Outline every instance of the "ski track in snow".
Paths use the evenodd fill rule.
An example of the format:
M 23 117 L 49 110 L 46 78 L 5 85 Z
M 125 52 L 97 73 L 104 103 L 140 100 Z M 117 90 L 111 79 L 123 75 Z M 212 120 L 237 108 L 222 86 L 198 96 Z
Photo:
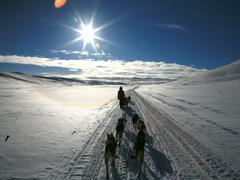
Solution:
M 113 123 L 116 123 L 113 117 L 119 115 L 120 111 L 116 109 L 116 102 L 108 113 L 104 120 L 101 122 L 92 134 L 83 147 L 79 151 L 75 157 L 71 157 L 73 158 L 67 162 L 64 166 L 66 170 L 66 172 L 54 172 L 53 170 L 47 178 L 48 179 L 80 179 L 78 178 L 85 179 L 91 179 L 94 175 L 95 171 L 97 171 L 98 167 L 98 166 L 103 159 L 103 155 L 104 139 L 106 135 L 107 132 L 111 132 L 112 130 Z
M 135 99 L 138 103 L 142 110 L 142 115 L 145 116 L 145 120 L 149 123 L 151 127 L 157 128 L 157 135 L 162 142 L 167 153 L 177 170 L 178 176 L 181 179 L 238 179 L 240 175 L 240 172 L 236 171 L 224 163 L 223 161 L 207 148 L 200 143 L 193 137 L 187 133 L 177 126 L 167 114 L 165 114 L 145 100 L 138 94 Z
M 184 111 L 185 112 L 187 112 L 193 116 L 194 116 L 201 119 L 210 124 L 222 129 L 223 130 L 237 136 L 239 135 L 239 133 L 229 128 L 227 128 L 217 123 L 200 116 L 192 111 L 191 109 L 185 106 L 180 105 L 176 104 L 173 104 L 169 103 L 162 99 L 152 94 L 148 93 L 145 94 L 149 96 L 150 96 L 156 99 L 166 105 L 172 107 L 177 108 Z M 226 116 L 226 119 L 229 115 L 228 114 L 220 111 L 221 110 L 214 109 L 210 107 L 204 106 L 199 106 L 200 108 L 211 111 L 212 112 Z M 192 103 L 188 101 L 181 99 L 174 99 L 175 101 L 179 101 L 184 103 L 185 104 L 192 106 L 199 105 L 196 103 Z M 166 96 L 164 97 L 168 97 L 168 98 L 170 97 Z
M 128 107 L 127 107 L 122 110 L 115 104 L 106 117 L 96 129 L 92 135 L 86 143 L 79 152 L 78 154 L 73 157 L 63 165 L 67 171 L 62 172 L 57 170 L 52 170 L 46 179 L 106 179 L 106 172 L 104 158 L 104 152 L 106 133 L 114 132 L 117 121 L 117 119 L 121 117 L 123 112 L 127 114 L 127 121 L 123 135 L 122 144 L 118 147 L 117 152 L 118 157 L 116 161 L 116 168 L 110 168 L 110 179 L 136 179 L 137 169 L 136 164 L 134 160 L 129 157 L 132 155 L 133 143 L 136 136 L 136 130 L 133 128 L 131 118 L 135 112 L 141 113 L 137 103 Z M 166 155 L 166 152 L 160 144 L 160 140 L 153 136 L 153 129 L 150 124 L 147 124 L 146 141 L 145 154 L 141 177 L 141 179 L 179 179 L 175 168 L 168 159 Z
M 69 161 L 64 165 L 66 170 L 65 172 L 60 172 L 52 171 L 47 179 L 106 179 L 106 172 L 104 160 L 104 152 L 106 133 L 114 132 L 118 117 L 121 117 L 123 112 L 127 114 L 127 121 L 123 136 L 122 143 L 117 150 L 118 158 L 116 161 L 116 168 L 110 167 L 110 179 L 136 179 L 137 169 L 135 161 L 130 158 L 136 133 L 132 125 L 131 118 L 134 112 L 138 112 L 145 121 L 146 125 L 146 140 L 144 161 L 142 170 L 141 179 L 239 179 L 240 173 L 227 165 L 226 163 L 193 137 L 175 124 L 173 120 L 167 114 L 156 108 L 142 96 L 133 91 L 129 93 L 133 99 L 134 104 L 121 111 L 116 104 L 111 109 L 106 117 L 95 130 L 90 138 L 76 156 L 71 158 L 74 160 Z

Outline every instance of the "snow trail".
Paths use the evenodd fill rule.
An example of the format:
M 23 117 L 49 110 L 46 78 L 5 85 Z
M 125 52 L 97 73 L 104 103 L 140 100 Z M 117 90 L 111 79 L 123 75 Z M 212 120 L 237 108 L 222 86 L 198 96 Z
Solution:
M 142 110 L 142 114 L 146 117 L 147 122 L 152 125 L 149 126 L 157 128 L 156 132 L 158 137 L 161 141 L 167 154 L 169 155 L 172 162 L 176 168 L 178 175 L 181 179 L 238 179 L 240 173 L 229 166 L 202 144 L 200 143 L 193 137 L 184 131 L 174 123 L 174 121 L 168 115 L 163 113 L 159 108 L 154 107 L 151 103 L 146 101 L 142 96 L 138 94 L 134 94 L 136 102 L 137 102 Z
M 109 133 L 113 131 L 112 127 L 116 123 L 116 119 L 115 117 L 119 116 L 120 112 L 120 111 L 117 107 L 116 103 L 115 103 L 104 119 L 98 126 L 92 134 L 88 140 L 79 152 L 75 157 L 72 157 L 73 161 L 68 161 L 64 166 L 66 170 L 66 172 L 57 172 L 59 173 L 54 172 L 50 175 L 49 179 L 80 179 L 78 178 L 85 179 L 91 179 L 98 173 L 99 167 L 100 169 L 99 164 L 101 164 L 103 160 L 103 151 L 105 143 L 104 142 L 107 133 Z
M 236 179 L 240 175 L 235 170 L 230 168 L 218 157 L 197 140 L 177 126 L 167 114 L 165 114 L 156 108 L 139 94 L 132 91 L 128 93 L 132 96 L 134 104 L 126 107 L 121 111 L 116 103 L 104 120 L 98 127 L 74 160 L 65 165 L 68 170 L 61 174 L 56 174 L 58 179 L 106 179 L 106 171 L 104 161 L 104 152 L 106 133 L 115 131 L 115 127 L 117 123 L 117 119 L 121 117 L 123 112 L 127 114 L 127 121 L 121 145 L 117 150 L 118 157 L 115 168 L 110 168 L 110 179 L 136 179 L 137 169 L 135 161 L 129 157 L 132 155 L 133 144 L 136 134 L 135 130 L 132 125 L 131 118 L 134 113 L 138 113 L 144 120 L 146 125 L 146 140 L 144 162 L 141 175 L 141 179 L 230 179 Z
M 225 159 L 227 159 L 213 151 L 207 144 L 203 142 L 188 129 L 184 128 L 181 121 L 175 116 L 172 116 L 171 112 L 177 113 L 181 111 L 185 115 L 179 114 L 181 118 L 186 117 L 190 119 L 194 117 L 202 120 L 205 124 L 213 126 L 216 131 L 223 131 L 229 134 L 236 139 L 240 138 L 238 130 L 223 124 L 205 116 L 202 112 L 209 113 L 214 117 L 225 118 L 229 118 L 232 114 L 224 111 L 220 108 L 200 103 L 191 99 L 185 99 L 179 96 L 175 97 L 171 95 L 147 90 L 143 91 L 139 91 L 140 87 L 125 92 L 130 95 L 133 102 L 127 107 L 120 109 L 117 100 L 109 98 L 107 103 L 91 113 L 81 114 L 78 109 L 63 107 L 50 101 L 43 101 L 45 97 L 32 101 L 39 94 L 30 94 L 32 89 L 36 89 L 36 85 L 30 85 L 24 81 L 15 85 L 13 82 L 9 88 L 6 84 L 1 89 L 1 98 L 7 102 L 10 99 L 22 95 L 20 99 L 10 106 L 19 105 L 16 111 L 6 111 L 9 108 L 2 106 L 6 110 L 1 112 L 5 117 L 1 124 L 6 126 L 11 121 L 15 123 L 14 118 L 27 119 L 24 123 L 35 122 L 32 125 L 45 117 L 48 121 L 44 123 L 52 123 L 52 131 L 56 127 L 56 123 L 65 121 L 56 121 L 59 119 L 73 121 L 75 126 L 66 130 L 66 139 L 65 144 L 69 138 L 68 145 L 73 145 L 58 156 L 56 157 L 62 157 L 52 161 L 51 166 L 43 166 L 43 169 L 40 173 L 27 176 L 12 176 L 4 175 L 9 178 L 52 179 L 106 179 L 106 172 L 104 158 L 104 151 L 106 136 L 107 133 L 115 132 L 118 118 L 122 117 L 124 112 L 127 116 L 127 120 L 122 139 L 122 143 L 117 149 L 118 158 L 116 161 L 116 167 L 110 169 L 110 179 L 119 180 L 127 180 L 136 179 L 137 171 L 136 162 L 131 158 L 133 147 L 137 132 L 133 127 L 131 119 L 136 112 L 144 119 L 146 126 L 146 139 L 144 159 L 141 176 L 141 180 L 154 179 L 235 179 L 240 179 L 240 171 Z M 91 126 L 83 128 L 82 130 L 86 130 L 89 134 L 81 132 L 82 122 L 87 123 L 92 122 Z M 10 145 L 12 140 L 17 137 L 17 130 L 15 137 L 12 134 L 5 146 Z M 61 122 L 59 129 L 63 131 L 66 124 Z M 44 124 L 42 132 L 46 133 L 48 127 Z M 58 141 L 54 140 L 53 143 L 62 143 L 61 139 Z M 74 92 L 68 86 L 67 92 Z M 19 88 L 9 91 L 10 87 Z M 30 135 L 37 133 L 30 131 Z M 84 121 L 75 121 L 80 118 Z M 23 130 L 26 130 L 26 126 L 23 126 Z M 195 133 L 199 133 L 199 131 L 195 129 Z M 50 144 L 43 144 L 47 147 Z M 80 135 L 85 135 L 84 139 Z M 4 160 L 5 156 L 0 156 Z M 232 118 L 236 117 L 233 113 Z M 46 106 L 48 108 L 40 109 Z M 20 116 L 20 110 L 23 116 Z M 69 152 L 72 149 L 74 153 Z M 36 118 L 35 121 L 30 120 Z M 52 117 L 54 121 L 50 121 Z M 4 173 L 8 170 L 4 169 Z M 57 151 L 52 154 L 57 154 Z
M 140 114 L 140 110 L 137 103 L 124 108 L 122 111 L 127 114 L 127 121 L 124 132 L 121 146 L 117 150 L 118 158 L 116 161 L 116 168 L 112 168 L 110 175 L 110 179 L 137 179 L 136 174 L 137 176 L 137 168 L 135 160 L 131 159 L 130 156 L 132 155 L 133 145 L 136 135 L 136 131 L 133 127 L 131 119 L 135 112 Z M 152 133 L 153 128 L 147 125 L 146 138 L 146 142 L 144 162 L 141 175 L 141 179 L 179 179 L 177 176 L 173 166 L 166 156 L 165 150 L 158 145 L 159 140 L 157 141 Z M 98 167 L 100 167 L 99 174 L 91 179 L 106 179 L 106 171 L 104 162 L 102 160 L 102 164 Z M 116 124 L 113 128 L 115 128 Z M 133 101 L 136 102 L 138 101 Z

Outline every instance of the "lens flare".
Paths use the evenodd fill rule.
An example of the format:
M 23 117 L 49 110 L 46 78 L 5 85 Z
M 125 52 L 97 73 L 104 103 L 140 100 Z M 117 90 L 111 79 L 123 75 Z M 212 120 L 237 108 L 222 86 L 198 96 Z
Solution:
M 97 42 L 95 42 L 94 45 L 95 48 L 98 49 L 100 48 L 100 44 Z
M 66 4 L 67 0 L 55 0 L 54 6 L 56 7 L 54 8 L 60 8 L 64 6 Z

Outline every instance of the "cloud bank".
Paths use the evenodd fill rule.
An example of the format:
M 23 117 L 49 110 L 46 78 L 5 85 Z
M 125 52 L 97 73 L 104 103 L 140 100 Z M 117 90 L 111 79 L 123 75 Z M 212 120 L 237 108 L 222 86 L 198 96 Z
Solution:
M 75 73 L 66 75 L 66 77 L 76 78 L 83 79 L 90 79 L 114 81 L 120 81 L 126 83 L 152 83 L 157 82 L 161 83 L 176 80 L 181 78 L 190 76 L 196 73 L 207 70 L 193 68 L 188 66 L 172 63 L 170 64 L 162 62 L 157 62 L 137 60 L 133 61 L 117 60 L 93 60 L 89 59 L 81 60 L 68 60 L 52 58 L 37 57 L 23 56 L 14 55 L 4 56 L 0 55 L 0 62 L 7 63 L 11 63 L 29 65 L 35 65 L 45 67 L 51 67 L 66 68 L 70 71 Z M 47 73 L 51 75 L 51 72 Z

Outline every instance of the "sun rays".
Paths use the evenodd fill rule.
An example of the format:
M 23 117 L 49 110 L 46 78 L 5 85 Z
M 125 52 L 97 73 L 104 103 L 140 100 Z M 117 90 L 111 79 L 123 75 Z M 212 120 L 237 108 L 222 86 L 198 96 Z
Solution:
M 83 40 L 83 45 L 82 49 L 84 50 L 87 45 L 87 44 L 91 44 L 94 49 L 98 48 L 99 47 L 94 45 L 96 44 L 96 39 L 101 39 L 96 35 L 97 31 L 98 30 L 94 29 L 93 30 L 92 23 L 88 24 L 81 23 L 79 31 L 80 37 L 76 39 L 80 40 L 78 41 Z
M 75 11 L 76 17 L 75 16 L 76 21 L 78 24 L 78 28 L 64 24 L 63 26 L 68 29 L 77 33 L 78 35 L 76 38 L 66 43 L 68 45 L 82 41 L 82 50 L 85 50 L 86 46 L 91 45 L 91 46 L 95 52 L 96 51 L 100 49 L 101 42 L 102 42 L 110 44 L 114 44 L 113 43 L 106 39 L 100 36 L 99 35 L 98 33 L 108 27 L 114 24 L 121 19 L 118 17 L 111 20 L 103 24 L 98 27 L 94 28 L 94 22 L 96 14 L 96 10 L 95 10 L 90 20 L 91 21 L 83 21 L 78 12 Z

